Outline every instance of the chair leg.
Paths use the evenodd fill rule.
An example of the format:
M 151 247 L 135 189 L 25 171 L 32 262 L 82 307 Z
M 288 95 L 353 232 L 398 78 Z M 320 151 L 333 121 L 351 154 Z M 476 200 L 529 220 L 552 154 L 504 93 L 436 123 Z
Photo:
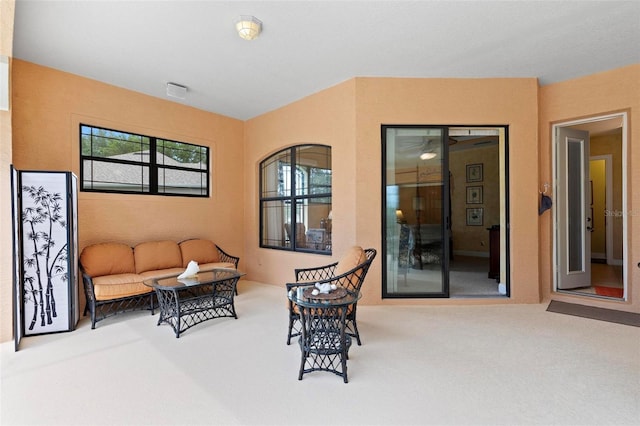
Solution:
M 347 357 L 346 353 L 343 353 L 342 358 L 341 356 L 342 371 L 344 383 L 348 383 L 347 370 L 347 361 L 348 355 Z
M 288 333 L 287 340 L 287 345 L 290 345 L 292 331 L 294 319 L 290 316 L 289 319 Z
M 360 340 L 359 332 L 357 327 L 357 323 L 355 319 L 355 317 L 352 322 L 353 328 L 353 337 L 355 337 L 358 345 L 361 346 L 361 338 Z
M 301 347 L 301 362 L 299 372 L 298 380 L 302 380 L 302 376 L 303 377 L 306 360 L 306 353 L 304 349 L 304 348 Z

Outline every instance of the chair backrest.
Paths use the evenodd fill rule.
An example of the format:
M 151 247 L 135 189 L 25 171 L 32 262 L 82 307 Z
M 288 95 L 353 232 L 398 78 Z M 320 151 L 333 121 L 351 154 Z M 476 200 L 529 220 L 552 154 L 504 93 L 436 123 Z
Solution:
M 337 281 L 337 285 L 346 289 L 351 292 L 361 291 L 360 290 L 370 266 L 378 252 L 374 248 L 368 248 L 362 251 L 362 248 L 356 246 L 351 248 L 336 267 L 335 274 Z M 350 262 L 351 269 L 345 270 Z
M 306 228 L 304 224 L 298 222 L 295 229 L 296 239 L 296 247 L 307 247 L 306 232 Z M 284 227 L 287 237 L 287 239 L 291 242 L 293 238 L 293 232 L 291 228 L 291 223 L 284 223 Z

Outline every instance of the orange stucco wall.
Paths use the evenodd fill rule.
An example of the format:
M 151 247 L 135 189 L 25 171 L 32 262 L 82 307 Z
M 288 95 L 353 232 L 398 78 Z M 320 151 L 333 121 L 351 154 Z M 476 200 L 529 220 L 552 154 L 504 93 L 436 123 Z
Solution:
M 257 263 L 248 266 L 253 279 L 278 285 L 293 280 L 293 268 L 327 263 L 337 259 L 352 244 L 376 248 L 380 254 L 370 270 L 363 292 L 363 303 L 411 304 L 466 303 L 535 303 L 539 302 L 537 228 L 537 177 L 532 159 L 537 158 L 537 79 L 418 79 L 356 78 L 249 121 L 245 128 L 245 164 L 255 177 L 246 182 L 247 245 L 244 251 Z M 512 272 L 512 299 L 400 300 L 381 300 L 381 293 L 381 145 L 380 124 L 508 125 L 510 134 L 511 183 L 517 189 L 511 192 Z M 259 162 L 269 154 L 286 146 L 304 142 L 324 143 L 333 147 L 333 257 L 283 252 L 258 248 L 257 169 Z
M 528 171 L 536 168 L 531 159 L 537 157 L 537 79 L 425 79 L 357 78 L 357 186 L 357 235 L 359 239 L 380 249 L 381 177 L 380 124 L 488 125 L 509 125 L 511 235 L 511 299 L 478 299 L 416 300 L 411 303 L 427 304 L 450 303 L 464 304 L 485 303 L 536 303 L 540 300 L 537 285 L 537 236 L 535 232 L 537 217 L 537 180 Z M 378 261 L 372 268 L 375 275 L 366 285 L 365 300 L 389 304 L 407 304 L 406 300 L 381 300 L 381 265 Z
M 551 122 L 621 110 L 630 111 L 629 141 L 638 140 L 640 125 L 634 113 L 639 107 L 640 65 L 539 88 L 536 79 L 427 79 L 354 78 L 266 114 L 243 122 L 21 61 L 12 62 L 12 140 L 11 161 L 20 169 L 78 170 L 78 123 L 82 122 L 206 145 L 212 147 L 212 198 L 206 199 L 80 193 L 79 202 L 80 248 L 97 241 L 115 240 L 131 244 L 150 239 L 180 239 L 198 236 L 210 238 L 241 258 L 241 266 L 249 279 L 280 286 L 293 279 L 293 268 L 330 263 L 354 243 L 381 251 L 380 227 L 381 197 L 381 124 L 504 125 L 509 127 L 511 256 L 511 299 L 381 300 L 381 258 L 375 261 L 365 284 L 362 304 L 433 304 L 536 303 L 551 296 L 551 248 L 549 215 L 537 217 L 539 182 L 550 181 L 550 148 L 549 127 Z M 318 143 L 332 146 L 333 167 L 333 256 L 293 253 L 258 248 L 258 165 L 263 158 L 285 147 L 302 143 Z M 638 251 L 640 233 L 632 234 L 635 217 L 630 218 L 628 231 L 631 296 L 639 294 Z M 640 183 L 640 169 L 632 166 L 640 163 L 640 152 L 629 147 L 629 210 L 640 203 L 632 188 Z M 11 268 L 2 266 L 0 293 L 2 300 L 11 300 Z M 3 308 L 1 316 L 3 342 L 11 338 L 11 310 Z M 638 302 L 617 302 L 621 309 L 637 310 Z M 8 186 L 8 172 L 0 177 L 1 185 Z M 611 302 L 591 302 L 611 306 Z M 2 150 L 6 151 L 3 131 Z
M 243 268 L 244 228 L 242 218 L 244 206 L 242 197 L 244 176 L 243 169 L 243 122 L 171 102 L 115 87 L 103 83 L 21 61 L 15 59 L 13 73 L 13 163 L 17 169 L 56 170 L 70 170 L 79 176 L 79 122 L 203 145 L 211 147 L 212 194 L 210 198 L 173 197 L 88 193 L 80 192 L 78 201 L 79 217 L 79 249 L 96 242 L 116 241 L 134 245 L 140 241 L 165 239 L 178 240 L 196 237 L 212 239 L 230 253 L 240 256 Z
M 9 170 L 12 159 L 12 146 L 11 109 L 7 111 L 0 111 L 0 342 L 12 339 L 12 289 L 13 285 L 12 270 L 12 239 L 10 194 L 11 190 L 9 175 Z M 0 1 L 0 54 L 11 59 L 13 40 L 13 26 L 15 7 L 15 0 Z
M 293 269 L 297 267 L 317 266 L 338 260 L 339 256 L 314 255 L 259 248 L 258 179 L 258 169 L 260 161 L 285 147 L 305 143 L 314 143 L 332 146 L 332 175 L 333 181 L 332 204 L 333 254 L 345 252 L 350 245 L 359 244 L 356 233 L 356 196 L 358 189 L 354 183 L 356 179 L 355 123 L 355 80 L 351 80 L 305 98 L 292 104 L 245 122 L 245 171 L 247 176 L 244 193 L 245 209 L 245 253 L 252 261 L 246 265 L 248 276 L 255 280 L 279 286 L 294 280 Z
M 637 149 L 640 139 L 640 63 L 613 70 L 547 86 L 541 87 L 539 101 L 540 107 L 539 122 L 540 144 L 540 182 L 552 182 L 552 147 L 551 128 L 553 124 L 591 117 L 603 116 L 615 112 L 627 112 L 628 118 L 627 138 L 628 142 L 627 161 L 627 200 L 628 228 L 626 232 L 628 243 L 628 250 L 626 259 L 628 291 L 628 301 L 612 301 L 553 293 L 552 243 L 552 215 L 543 215 L 540 220 L 540 289 L 544 298 L 613 309 L 640 312 L 640 270 L 638 266 L 640 259 L 640 232 L 633 232 L 634 227 L 640 227 L 640 178 L 640 149 Z

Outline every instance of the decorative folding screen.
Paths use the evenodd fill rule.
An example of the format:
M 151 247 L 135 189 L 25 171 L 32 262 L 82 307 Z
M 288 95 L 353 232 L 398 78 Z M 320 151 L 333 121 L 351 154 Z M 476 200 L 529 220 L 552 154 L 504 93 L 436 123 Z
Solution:
M 75 330 L 79 318 L 78 289 L 77 206 L 77 177 L 70 172 L 22 171 L 12 169 L 12 201 L 14 241 L 14 325 L 15 347 L 18 351 L 21 337 L 32 335 Z

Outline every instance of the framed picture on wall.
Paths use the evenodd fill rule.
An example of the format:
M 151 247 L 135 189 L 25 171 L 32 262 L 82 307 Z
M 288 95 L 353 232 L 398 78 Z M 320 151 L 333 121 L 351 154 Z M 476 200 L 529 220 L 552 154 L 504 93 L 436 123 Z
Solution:
M 469 186 L 465 189 L 467 190 L 466 195 L 466 204 L 483 204 L 483 186 Z
M 466 226 L 483 226 L 483 208 L 466 208 Z
M 483 163 L 478 164 L 468 164 L 466 167 L 466 181 L 470 183 L 471 182 L 483 182 Z

